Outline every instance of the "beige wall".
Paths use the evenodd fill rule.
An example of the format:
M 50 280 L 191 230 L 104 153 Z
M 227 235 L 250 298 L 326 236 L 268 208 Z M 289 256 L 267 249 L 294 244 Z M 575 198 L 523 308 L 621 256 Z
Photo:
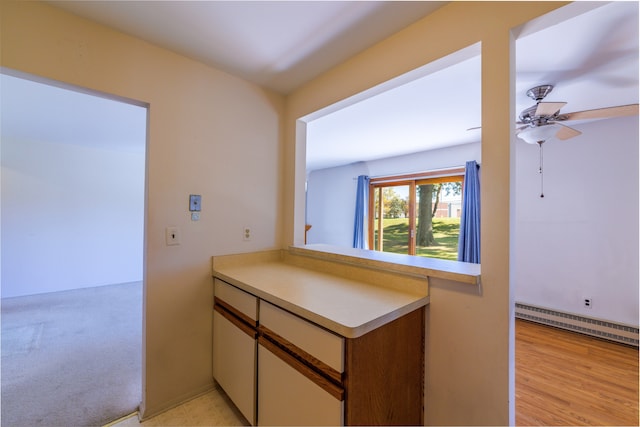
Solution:
M 288 96 L 285 118 L 285 224 L 295 224 L 295 229 L 285 228 L 286 242 L 300 242 L 304 223 L 304 169 L 295 167 L 296 159 L 304 161 L 304 148 L 296 145 L 295 136 L 297 119 L 402 74 L 478 42 L 482 42 L 482 208 L 482 287 L 480 292 L 468 292 L 449 283 L 431 281 L 431 303 L 427 316 L 427 336 L 425 416 L 428 425 L 503 425 L 514 421 L 512 407 L 513 392 L 509 355 L 512 351 L 509 277 L 510 139 L 512 132 L 512 44 L 511 29 L 564 3 L 540 2 L 452 2 L 429 16 L 321 76 Z
M 210 259 L 212 255 L 276 248 L 281 246 L 281 120 L 284 99 L 228 74 L 38 2 L 16 2 L 3 0 L 1 4 L 1 66 L 62 82 L 137 100 L 149 105 L 145 255 L 145 326 L 143 388 L 143 412 L 149 416 L 211 387 L 211 325 L 212 281 L 210 275 Z M 201 221 L 191 222 L 188 210 L 188 196 L 193 193 L 202 195 Z M 180 226 L 182 245 L 165 246 L 164 228 L 168 226 Z M 244 224 L 253 227 L 253 239 L 243 243 L 241 234 Z
M 283 122 L 283 98 L 217 70 L 40 3 L 2 1 L 1 66 L 149 103 L 150 115 L 148 134 L 145 292 L 146 316 L 144 349 L 143 412 L 148 417 L 211 386 L 211 286 L 209 256 L 279 247 L 302 237 L 304 221 L 304 169 L 295 170 L 295 158 L 304 159 L 304 151 L 295 147 L 295 121 L 300 117 L 477 42 L 482 42 L 483 207 L 492 206 L 492 212 L 482 211 L 482 295 L 464 292 L 445 283 L 432 283 L 427 335 L 426 421 L 430 424 L 509 424 L 509 299 L 509 175 L 511 122 L 510 29 L 561 5 L 553 2 L 454 2 L 320 77 L 289 96 Z M 190 193 L 203 194 L 202 220 L 192 224 L 187 213 L 187 198 Z M 164 227 L 180 226 L 183 244 L 175 248 L 164 245 Z M 241 226 L 252 225 L 253 241 L 241 242 Z M 282 123 L 286 142 L 283 152 L 280 144 Z

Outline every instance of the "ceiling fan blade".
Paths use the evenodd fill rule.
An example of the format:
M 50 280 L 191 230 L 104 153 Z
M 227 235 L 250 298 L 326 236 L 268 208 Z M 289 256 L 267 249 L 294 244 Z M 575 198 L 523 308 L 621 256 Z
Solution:
M 552 116 L 558 112 L 563 106 L 567 104 L 566 102 L 538 102 L 535 114 L 537 116 Z
M 561 140 L 566 140 L 571 138 L 582 134 L 583 133 L 573 128 L 561 124 L 557 122 L 554 122 L 554 124 L 561 126 L 560 130 L 556 133 L 555 137 Z
M 591 119 L 606 118 L 626 116 L 638 115 L 638 104 L 631 104 L 622 106 L 608 107 L 604 108 L 567 113 L 562 115 L 564 120 L 574 120 Z

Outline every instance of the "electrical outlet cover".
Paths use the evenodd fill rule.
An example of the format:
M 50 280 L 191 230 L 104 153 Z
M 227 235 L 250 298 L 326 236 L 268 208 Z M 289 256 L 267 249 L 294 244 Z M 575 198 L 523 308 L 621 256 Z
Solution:
M 180 235 L 178 227 L 167 227 L 166 230 L 166 245 L 170 246 L 173 245 L 179 245 L 180 243 Z

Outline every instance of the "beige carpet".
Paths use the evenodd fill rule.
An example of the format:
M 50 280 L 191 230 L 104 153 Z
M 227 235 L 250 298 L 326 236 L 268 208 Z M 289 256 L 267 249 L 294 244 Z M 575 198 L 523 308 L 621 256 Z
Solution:
M 4 299 L 1 300 L 1 426 L 69 426 L 99 426 L 135 411 L 141 401 L 142 282 L 131 283 Z

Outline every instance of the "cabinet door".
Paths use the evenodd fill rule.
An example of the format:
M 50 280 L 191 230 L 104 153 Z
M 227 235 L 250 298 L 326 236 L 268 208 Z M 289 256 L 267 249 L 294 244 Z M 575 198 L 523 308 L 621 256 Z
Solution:
M 213 375 L 216 380 L 245 417 L 251 424 L 255 426 L 256 368 L 256 340 L 221 315 L 218 311 L 214 311 L 213 336 Z
M 258 424 L 266 426 L 288 426 L 293 425 L 300 426 L 323 425 L 339 426 L 343 424 L 343 401 L 333 396 L 317 384 L 299 372 L 262 345 L 258 345 L 258 362 L 259 366 L 258 379 Z

